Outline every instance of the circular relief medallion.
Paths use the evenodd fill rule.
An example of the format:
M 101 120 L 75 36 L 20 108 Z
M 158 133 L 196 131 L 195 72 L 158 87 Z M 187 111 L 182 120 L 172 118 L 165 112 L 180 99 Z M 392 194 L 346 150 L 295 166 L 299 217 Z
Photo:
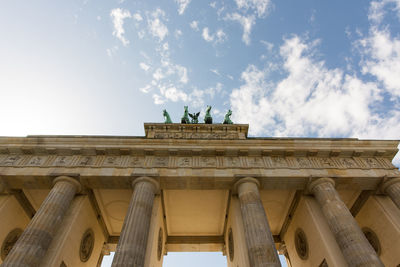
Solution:
M 162 228 L 159 229 L 158 238 L 157 253 L 158 261 L 160 261 L 162 255 L 163 245 L 163 233 Z
M 306 236 L 304 232 L 301 228 L 298 228 L 295 233 L 295 247 L 298 254 L 301 259 L 306 260 L 308 257 L 308 253 L 309 249 L 307 240 Z
M 83 235 L 81 240 L 80 249 L 80 259 L 83 263 L 84 262 L 88 261 L 90 257 L 94 246 L 94 242 L 95 238 L 94 237 L 94 233 L 92 229 L 87 229 Z
M 1 248 L 1 258 L 3 262 L 9 253 L 21 235 L 23 231 L 19 228 L 15 228 L 10 232 L 8 234 L 4 240 L 2 245 Z
M 363 227 L 362 230 L 366 238 L 369 242 L 375 251 L 378 255 L 378 257 L 381 253 L 381 248 L 379 240 L 377 236 L 374 231 L 367 227 Z
M 229 257 L 230 261 L 233 261 L 234 257 L 234 242 L 233 237 L 232 228 L 230 228 L 228 234 L 228 247 Z

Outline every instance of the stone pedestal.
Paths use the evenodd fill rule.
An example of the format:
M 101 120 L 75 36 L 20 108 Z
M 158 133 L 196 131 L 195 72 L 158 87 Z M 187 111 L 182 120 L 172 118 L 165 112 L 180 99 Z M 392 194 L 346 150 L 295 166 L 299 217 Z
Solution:
M 330 228 L 349 266 L 367 267 L 377 266 L 382 267 L 384 266 L 364 235 L 357 223 L 344 203 L 340 198 L 334 187 L 335 184 L 333 180 L 329 178 L 321 178 L 316 180 L 309 185 L 309 190 L 313 193 L 319 204 Z
M 137 267 L 143 267 L 145 260 L 146 250 L 149 231 L 151 221 L 152 211 L 155 194 L 157 194 L 159 190 L 159 185 L 156 180 L 148 177 L 141 177 L 134 180 L 132 184 L 133 190 L 133 194 L 123 226 L 112 265 L 114 267 L 124 267 L 128 266 Z
M 81 187 L 79 182 L 72 178 L 64 176 L 54 179 L 54 186 L 25 230 L 3 263 L 1 267 L 18 267 L 16 266 L 30 267 L 39 266 L 54 236 L 63 219 L 64 215 L 69 207 L 72 200 L 76 193 L 79 192 Z
M 254 178 L 243 178 L 236 183 L 235 187 L 238 193 L 245 234 L 250 266 L 254 267 L 269 266 L 281 266 L 270 229 L 265 211 L 262 204 L 258 188 L 260 183 Z
M 390 195 L 389 196 L 399 209 L 400 209 L 400 178 L 395 178 L 387 181 L 382 185 L 382 191 L 388 195 Z

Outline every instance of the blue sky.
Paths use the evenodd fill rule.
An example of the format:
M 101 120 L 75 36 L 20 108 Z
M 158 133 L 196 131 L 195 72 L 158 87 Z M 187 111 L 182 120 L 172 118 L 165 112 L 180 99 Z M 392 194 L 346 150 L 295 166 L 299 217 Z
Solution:
M 0 4 L 0 112 L 0 136 L 24 136 L 30 134 L 53 134 L 144 135 L 143 122 L 163 122 L 162 110 L 167 108 L 174 122 L 179 122 L 183 112 L 183 106 L 188 104 L 190 113 L 201 111 L 202 121 L 206 105 L 212 105 L 214 122 L 222 122 L 226 110 L 233 109 L 232 120 L 237 123 L 249 123 L 251 136 L 350 137 L 388 139 L 399 139 L 400 125 L 400 22 L 400 0 L 352 1 L 327 1 L 307 0 L 301 1 L 271 0 L 195 1 L 188 0 L 146 1 L 116 0 L 103 1 L 85 0 L 56 1 L 40 0 L 35 1 L 3 0 Z

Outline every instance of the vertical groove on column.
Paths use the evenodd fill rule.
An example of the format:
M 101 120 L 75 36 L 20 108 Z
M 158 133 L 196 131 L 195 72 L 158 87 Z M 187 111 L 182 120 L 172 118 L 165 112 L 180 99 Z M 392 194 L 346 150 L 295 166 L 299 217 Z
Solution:
M 344 203 L 339 196 L 333 185 L 329 182 L 322 182 L 322 183 L 315 185 L 312 190 L 321 207 L 323 213 L 327 220 L 328 225 L 333 233 L 340 248 L 349 266 L 366 267 L 370 267 L 377 266 L 382 267 L 384 266 L 364 235 L 354 218 Z
M 145 181 L 141 181 L 135 185 L 133 194 L 123 226 L 112 265 L 114 267 L 124 267 L 128 266 L 137 267 L 143 267 L 145 258 L 147 243 L 149 229 L 154 198 L 154 186 L 152 183 Z
M 396 183 L 394 183 L 386 188 L 386 192 L 399 209 L 400 209 L 400 181 Z
M 255 267 L 267 266 L 276 267 L 281 266 L 277 253 L 266 215 L 258 192 L 248 191 L 239 195 L 240 204 L 246 238 L 246 242 L 248 247 L 250 266 Z
M 2 265 L 2 267 L 14 267 L 19 266 L 30 267 L 39 266 L 56 232 L 57 228 L 60 224 L 64 215 L 70 204 L 77 190 L 77 186 L 65 180 L 59 180 L 54 186 L 25 230 L 12 249 Z

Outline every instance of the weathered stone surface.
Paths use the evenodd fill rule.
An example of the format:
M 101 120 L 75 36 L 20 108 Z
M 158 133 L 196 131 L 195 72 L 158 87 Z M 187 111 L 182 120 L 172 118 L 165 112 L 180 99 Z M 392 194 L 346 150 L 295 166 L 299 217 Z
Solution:
M 133 194 L 123 226 L 112 265 L 114 267 L 124 267 L 128 266 L 137 267 L 144 267 L 146 251 L 148 237 L 154 198 L 159 189 L 158 182 L 151 178 L 147 177 L 141 177 L 134 180 L 132 185 L 134 189 Z
M 390 195 L 389 196 L 399 209 L 400 209 L 400 178 L 393 178 L 395 179 L 391 179 L 385 182 L 382 187 L 382 191 L 388 195 Z
M 309 188 L 310 192 L 312 192 L 320 205 L 323 213 L 332 232 L 349 266 L 368 267 L 376 266 L 383 267 L 383 264 L 374 250 L 366 238 L 355 220 L 346 206 L 340 198 L 334 187 L 334 181 L 329 178 L 320 178 L 310 183 Z
M 20 267 L 32 267 L 39 266 L 62 220 L 64 215 L 69 207 L 74 196 L 80 189 L 80 185 L 78 181 L 72 178 L 64 176 L 54 179 L 54 186 L 25 230 L 14 246 L 10 253 L 6 258 L 2 265 L 4 267 Z
M 237 182 L 235 186 L 237 188 L 245 233 L 250 266 L 254 267 L 271 266 L 281 266 L 275 246 L 273 237 L 271 233 L 266 214 L 261 201 L 258 188 L 260 183 L 254 178 L 243 178 Z

